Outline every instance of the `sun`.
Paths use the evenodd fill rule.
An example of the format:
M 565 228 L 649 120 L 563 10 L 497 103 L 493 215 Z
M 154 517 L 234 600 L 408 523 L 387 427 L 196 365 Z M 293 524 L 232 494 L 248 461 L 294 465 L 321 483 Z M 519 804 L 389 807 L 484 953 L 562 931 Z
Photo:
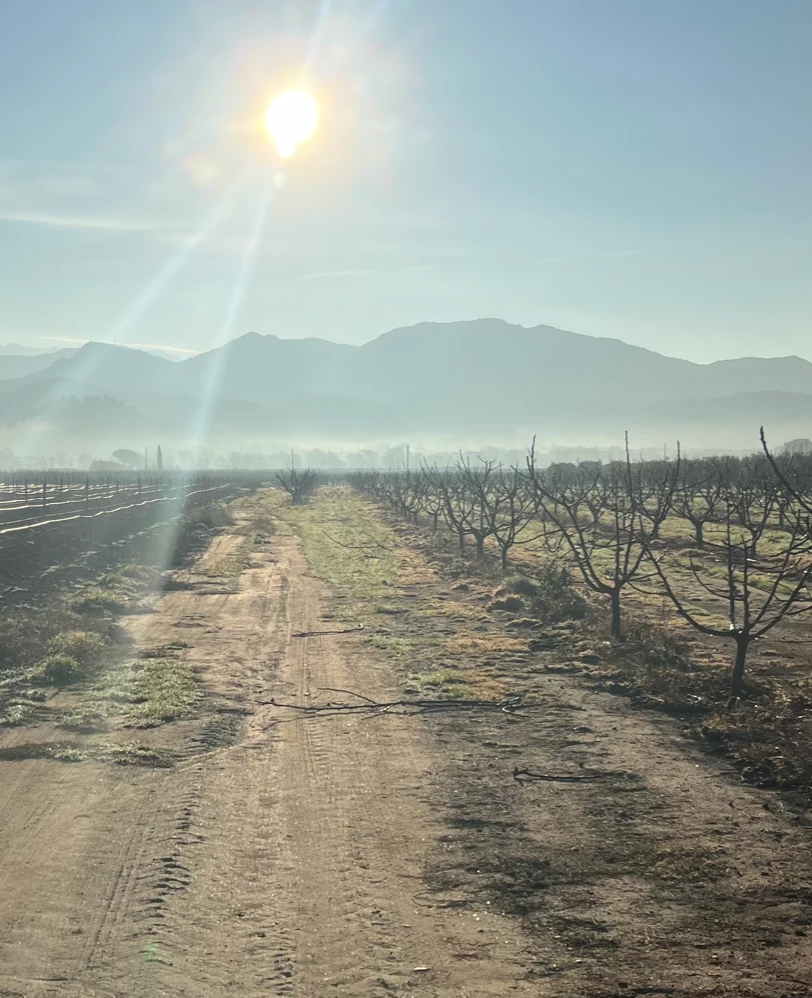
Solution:
M 280 94 L 274 98 L 267 110 L 265 117 L 266 128 L 275 145 L 280 157 L 287 158 L 293 156 L 299 144 L 309 139 L 313 134 L 318 123 L 319 115 L 318 104 L 312 96 L 302 91 L 289 91 Z

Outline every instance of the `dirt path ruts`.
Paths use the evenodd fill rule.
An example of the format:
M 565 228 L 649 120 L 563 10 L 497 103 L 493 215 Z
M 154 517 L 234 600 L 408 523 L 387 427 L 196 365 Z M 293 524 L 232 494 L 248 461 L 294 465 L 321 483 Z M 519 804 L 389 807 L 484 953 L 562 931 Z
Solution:
M 319 582 L 309 577 L 296 539 L 279 536 L 270 550 L 254 553 L 235 594 L 222 594 L 204 571 L 223 555 L 223 540 L 191 577 L 201 590 L 172 591 L 136 629 L 140 644 L 154 647 L 184 636 L 190 661 L 201 666 L 209 697 L 232 719 L 234 709 L 249 713 L 235 743 L 188 757 L 171 771 L 122 769 L 88 762 L 73 767 L 43 759 L 0 763 L 2 847 L 0 874 L 0 994 L 86 996 L 353 995 L 383 995 L 403 986 L 417 996 L 540 993 L 520 981 L 524 940 L 510 919 L 467 910 L 420 905 L 424 857 L 444 829 L 428 803 L 424 783 L 431 766 L 413 719 L 375 721 L 341 718 L 275 723 L 280 711 L 257 704 L 272 695 L 305 697 L 321 686 L 363 688 L 370 696 L 395 694 L 394 678 L 374 666 L 341 636 L 291 638 L 292 633 L 322 629 Z M 176 726 L 177 738 L 199 743 L 201 728 L 217 728 L 211 716 L 193 731 L 188 723 Z
M 241 539 L 224 534 L 185 580 L 191 587 L 166 593 L 153 614 L 133 622 L 133 635 L 145 649 L 183 640 L 206 690 L 199 717 L 154 730 L 155 743 L 174 750 L 180 761 L 170 771 L 36 760 L 0 762 L 0 997 L 126 998 L 283 995 L 306 998 L 408 995 L 423 998 L 569 995 L 804 996 L 810 967 L 808 866 L 799 862 L 808 832 L 766 809 L 774 797 L 731 785 L 729 776 L 679 743 L 672 722 L 628 709 L 621 700 L 583 690 L 565 676 L 535 676 L 549 709 L 533 721 L 487 716 L 301 718 L 262 703 L 272 697 L 311 704 L 323 687 L 353 688 L 380 700 L 399 696 L 396 675 L 384 658 L 371 656 L 356 635 L 293 636 L 328 629 L 321 615 L 322 584 L 310 576 L 296 538 L 278 535 L 252 553 L 236 584 L 220 573 Z M 596 782 L 517 784 L 511 777 L 514 764 L 540 772 L 601 773 Z M 44 733 L 4 732 L 4 744 Z

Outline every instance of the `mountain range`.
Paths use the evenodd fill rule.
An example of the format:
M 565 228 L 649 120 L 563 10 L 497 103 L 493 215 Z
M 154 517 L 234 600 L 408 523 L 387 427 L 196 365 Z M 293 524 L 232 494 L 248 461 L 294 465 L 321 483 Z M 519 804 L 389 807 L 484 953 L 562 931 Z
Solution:
M 250 332 L 217 349 L 179 361 L 120 346 L 91 342 L 78 349 L 26 356 L 0 355 L 0 425 L 51 424 L 59 431 L 104 436 L 114 431 L 121 447 L 148 439 L 324 440 L 362 443 L 386 438 L 496 442 L 526 438 L 535 433 L 547 442 L 617 442 L 626 428 L 641 445 L 679 438 L 695 446 L 741 447 L 754 445 L 759 424 L 764 423 L 776 439 L 812 435 L 812 363 L 798 357 L 744 358 L 701 364 L 665 356 L 615 339 L 591 337 L 546 326 L 524 328 L 495 319 L 426 324 L 392 330 L 359 347 L 318 339 L 287 339 Z

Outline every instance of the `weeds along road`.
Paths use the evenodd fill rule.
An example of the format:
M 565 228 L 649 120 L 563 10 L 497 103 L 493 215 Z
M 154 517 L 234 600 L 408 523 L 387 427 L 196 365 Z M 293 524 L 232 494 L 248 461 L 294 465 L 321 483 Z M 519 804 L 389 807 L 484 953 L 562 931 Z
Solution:
M 61 732 L 46 711 L 36 722 L 2 730 L 0 745 L 0 996 L 126 998 L 236 996 L 478 998 L 489 996 L 804 996 L 812 994 L 812 884 L 809 829 L 775 795 L 743 786 L 729 770 L 692 749 L 673 722 L 588 690 L 559 670 L 557 645 L 541 650 L 485 613 L 476 579 L 453 587 L 366 504 L 346 491 L 324 489 L 306 508 L 292 509 L 271 491 L 237 504 L 236 527 L 216 537 L 205 556 L 129 627 L 145 670 L 152 661 L 195 681 L 195 693 L 175 720 L 110 721 L 105 731 Z M 426 716 L 299 712 L 267 703 L 272 699 L 305 706 L 351 698 L 329 686 L 383 701 L 419 696 L 495 699 L 519 692 L 536 705 L 519 716 L 499 712 L 448 710 Z M 90 692 L 59 694 L 75 712 Z M 514 768 L 542 777 L 516 780 Z

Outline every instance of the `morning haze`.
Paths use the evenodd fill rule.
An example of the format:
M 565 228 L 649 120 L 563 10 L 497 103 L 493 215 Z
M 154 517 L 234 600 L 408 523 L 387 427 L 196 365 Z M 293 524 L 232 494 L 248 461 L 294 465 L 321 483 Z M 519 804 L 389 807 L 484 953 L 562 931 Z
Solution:
M 812 168 L 812 1 L 787 0 L 0 0 L 0 998 L 809 998 L 812 994 Z
M 316 338 L 286 339 L 250 332 L 213 351 L 177 361 L 112 344 L 89 343 L 73 351 L 0 357 L 0 414 L 5 426 L 6 460 L 19 467 L 47 445 L 74 464 L 81 453 L 106 456 L 119 446 L 161 441 L 170 455 L 199 454 L 203 463 L 244 461 L 255 465 L 262 454 L 272 463 L 291 448 L 343 453 L 342 465 L 350 453 L 409 441 L 415 452 L 453 452 L 456 447 L 515 449 L 536 434 L 541 448 L 618 445 L 627 429 L 636 447 L 661 449 L 678 441 L 692 449 L 753 449 L 757 427 L 766 422 L 781 441 L 806 435 L 812 418 L 812 363 L 800 358 L 745 358 L 699 365 L 609 339 L 595 338 L 544 326 L 527 329 L 495 318 L 468 322 L 430 323 L 391 331 L 359 347 Z M 29 455 L 14 450 L 21 440 L 27 440 Z

